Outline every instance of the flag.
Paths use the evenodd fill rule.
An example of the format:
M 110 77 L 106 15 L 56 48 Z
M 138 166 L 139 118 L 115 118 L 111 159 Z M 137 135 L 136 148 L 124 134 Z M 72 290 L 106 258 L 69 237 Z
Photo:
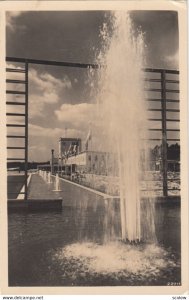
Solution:
M 90 128 L 85 142 L 85 146 L 86 152 L 88 149 L 88 143 L 91 139 L 92 137 L 91 130 Z
M 72 144 L 70 144 L 67 152 L 67 158 L 71 153 Z
M 76 155 L 77 151 L 77 145 L 76 143 L 73 147 L 73 154 Z

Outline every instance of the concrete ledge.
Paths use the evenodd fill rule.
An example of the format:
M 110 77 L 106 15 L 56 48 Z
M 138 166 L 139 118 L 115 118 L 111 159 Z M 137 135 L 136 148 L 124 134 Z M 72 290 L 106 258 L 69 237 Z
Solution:
M 95 194 L 104 197 L 102 198 L 106 198 L 110 199 L 109 198 L 113 199 L 117 197 L 116 196 L 112 196 L 108 194 L 104 193 L 89 187 L 87 187 L 83 185 L 67 179 L 60 177 L 59 178 L 60 180 L 64 182 L 68 183 L 72 185 L 80 188 Z M 57 176 L 52 175 L 53 178 L 54 176 L 54 178 Z
M 119 196 L 115 196 L 111 195 L 98 191 L 94 189 L 72 181 L 67 179 L 63 178 L 60 177 L 59 179 L 64 182 L 68 183 L 74 186 L 85 190 L 100 196 L 105 200 L 113 200 L 117 202 L 118 201 L 119 203 L 120 198 Z M 160 204 L 173 205 L 180 205 L 181 197 L 178 195 L 171 195 L 166 197 L 164 196 L 153 196 L 152 199 L 153 199 L 155 203 Z M 143 201 L 144 201 L 148 199 L 147 197 L 143 197 L 142 200 Z M 53 174 L 52 177 L 55 177 Z
M 171 205 L 175 204 L 173 205 L 180 205 L 181 199 L 181 197 L 180 196 L 176 196 L 170 195 L 172 196 L 166 196 L 168 197 L 162 196 L 158 196 L 150 198 L 154 201 L 155 204 Z M 119 202 L 120 198 L 116 196 L 117 197 L 109 196 L 111 197 L 107 197 L 106 200 L 112 200 L 112 199 Z M 143 202 L 148 201 L 149 198 L 145 197 L 143 197 L 141 201 Z
M 19 194 L 25 191 L 25 186 L 24 184 L 20 192 L 17 197 L 18 200 L 24 200 L 25 195 L 23 194 Z M 29 186 L 31 179 L 31 178 L 33 174 L 31 173 L 30 173 L 27 179 L 27 188 Z
M 60 198 L 56 199 L 31 199 L 24 201 L 26 200 L 8 200 L 8 210 L 11 211 L 20 211 L 24 210 L 31 211 L 47 211 L 62 210 L 62 204 L 63 200 Z
M 177 196 L 171 195 L 166 197 L 164 196 L 157 196 L 155 200 L 156 205 L 157 204 L 161 204 L 169 206 L 172 205 L 170 206 L 175 205 L 180 205 L 181 203 L 181 196 L 175 195 Z

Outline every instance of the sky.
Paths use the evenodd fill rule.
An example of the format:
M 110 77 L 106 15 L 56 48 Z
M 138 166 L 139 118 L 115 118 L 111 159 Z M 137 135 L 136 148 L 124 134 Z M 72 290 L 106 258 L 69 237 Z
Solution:
M 51 149 L 55 148 L 55 155 L 57 155 L 58 147 L 58 139 L 61 137 L 81 137 L 84 142 L 88 133 L 90 120 L 93 116 L 93 98 L 91 94 L 91 83 L 89 79 L 89 70 L 74 68 L 41 66 L 37 65 L 30 65 L 29 72 L 29 161 L 41 161 L 49 160 Z M 6 18 L 7 23 L 6 36 L 6 55 L 14 57 L 84 63 L 95 63 L 97 54 L 101 48 L 102 38 L 100 32 L 104 22 L 109 23 L 109 12 L 95 11 L 66 12 L 62 11 L 52 12 L 32 11 L 25 12 L 13 11 L 7 13 Z M 176 12 L 166 11 L 131 11 L 130 14 L 134 25 L 134 29 L 142 31 L 144 35 L 144 40 L 146 47 L 146 67 L 153 68 L 179 69 L 178 54 L 179 47 L 178 36 L 178 21 Z M 13 65 L 19 68 L 21 66 Z

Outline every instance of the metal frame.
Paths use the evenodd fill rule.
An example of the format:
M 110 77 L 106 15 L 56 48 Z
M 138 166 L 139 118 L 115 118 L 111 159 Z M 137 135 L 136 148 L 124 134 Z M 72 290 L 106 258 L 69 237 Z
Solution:
M 155 99 L 156 98 L 148 98 L 147 101 L 152 102 L 161 102 L 161 109 L 147 109 L 150 111 L 157 111 L 161 112 L 161 119 L 155 119 L 151 118 L 150 121 L 160 121 L 162 126 L 161 129 L 153 128 L 148 131 L 161 131 L 162 135 L 161 142 L 162 140 L 162 160 L 163 168 L 162 172 L 163 178 L 163 196 L 167 197 L 168 193 L 168 182 L 167 173 L 168 169 L 167 146 L 167 141 L 180 141 L 180 139 L 167 139 L 167 132 L 179 132 L 181 129 L 167 129 L 167 122 L 180 122 L 180 119 L 167 118 L 167 112 L 174 112 L 178 113 L 181 111 L 178 109 L 167 109 L 167 103 L 179 103 L 179 99 L 167 99 L 167 93 L 174 93 L 179 94 L 179 89 L 167 89 L 167 83 L 179 84 L 179 79 L 167 79 L 167 74 L 171 74 L 177 77 L 179 76 L 179 71 L 175 70 L 155 69 L 150 69 L 148 68 L 143 71 L 147 72 L 154 73 L 161 75 L 159 79 L 153 78 L 146 79 L 146 81 L 160 83 L 161 87 L 160 89 L 153 89 L 149 88 L 145 91 L 151 91 L 160 93 L 160 97 Z M 158 141 L 161 139 L 149 139 L 154 141 Z
M 6 72 L 9 73 L 21 73 L 25 74 L 25 80 L 6 79 L 7 87 L 9 83 L 10 84 L 15 84 L 24 85 L 24 91 L 12 90 L 7 89 L 5 94 L 14 95 L 22 95 L 25 97 L 25 101 L 19 102 L 12 101 L 8 101 L 7 100 L 6 105 L 24 106 L 25 108 L 25 113 L 6 113 L 6 116 L 14 117 L 16 116 L 25 118 L 24 119 L 23 124 L 21 124 L 7 123 L 6 126 L 9 127 L 25 128 L 25 132 L 24 135 L 7 135 L 7 139 L 20 139 L 24 140 L 24 146 L 20 147 L 18 146 L 14 147 L 10 146 L 12 147 L 7 146 L 7 151 L 8 149 L 15 150 L 21 150 L 23 155 L 23 149 L 24 151 L 24 157 L 20 158 L 14 157 L 7 157 L 7 161 L 25 161 L 25 165 L 24 192 L 20 192 L 19 194 L 24 194 L 24 199 L 27 200 L 27 189 L 28 167 L 28 64 L 26 59 L 24 62 L 24 68 L 6 68 Z M 13 62 L 17 62 L 16 58 Z M 6 60 L 7 62 L 10 60 Z M 18 193 L 14 193 L 12 194 L 16 194 Z
M 25 147 L 7 147 L 7 149 L 17 149 L 24 150 L 24 158 L 21 159 L 13 157 L 14 158 L 7 158 L 7 160 L 16 161 L 21 160 L 25 162 L 25 200 L 27 200 L 27 192 L 28 160 L 28 93 L 28 73 L 30 64 L 37 64 L 44 65 L 65 67 L 80 68 L 87 68 L 98 69 L 103 66 L 96 64 L 88 64 L 65 62 L 42 60 L 28 59 L 22 58 L 6 57 L 6 62 L 21 63 L 25 65 L 24 69 L 8 68 L 7 67 L 6 72 L 25 73 L 25 80 L 14 80 L 8 79 L 6 80 L 7 84 L 12 83 L 21 84 L 25 84 L 25 91 L 23 92 L 11 90 L 6 90 L 6 93 L 14 95 L 15 94 L 25 95 L 25 103 L 20 102 L 8 101 L 5 103 L 8 105 L 25 105 L 25 114 L 7 113 L 7 116 L 16 116 L 25 117 L 25 121 L 24 124 L 7 124 L 7 127 L 25 127 L 25 136 L 17 135 L 7 135 L 7 139 L 8 138 L 24 139 L 25 143 Z M 156 74 L 160 74 L 160 78 L 146 78 L 145 81 L 150 82 L 156 82 L 160 83 L 161 87 L 159 88 L 147 88 L 146 91 L 156 92 L 160 93 L 160 97 L 156 98 L 147 98 L 146 100 L 149 102 L 161 102 L 161 109 L 157 109 L 149 108 L 148 111 L 157 111 L 161 112 L 161 118 L 157 119 L 153 118 L 149 118 L 149 121 L 153 121 L 155 122 L 160 121 L 162 125 L 162 129 L 156 128 L 149 128 L 149 131 L 161 131 L 162 135 L 162 139 L 150 138 L 150 140 L 155 141 L 162 141 L 162 145 L 163 179 L 163 195 L 167 196 L 168 192 L 168 188 L 167 167 L 168 163 L 167 158 L 167 141 L 179 141 L 179 139 L 167 139 L 167 131 L 179 131 L 179 129 L 167 129 L 167 122 L 178 122 L 181 120 L 177 119 L 167 118 L 167 112 L 179 112 L 179 109 L 167 109 L 167 102 L 179 102 L 179 99 L 176 100 L 167 98 L 167 92 L 175 93 L 179 94 L 179 89 L 167 89 L 166 83 L 170 83 L 179 84 L 179 80 L 167 79 L 167 74 L 173 74 L 178 76 L 180 71 L 174 70 L 154 69 L 146 68 L 142 70 L 146 73 Z

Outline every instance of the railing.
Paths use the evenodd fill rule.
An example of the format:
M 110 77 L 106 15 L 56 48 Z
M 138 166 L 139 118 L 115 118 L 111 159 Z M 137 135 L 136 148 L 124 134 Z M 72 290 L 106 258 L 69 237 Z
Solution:
M 17 140 L 16 146 L 7 146 L 7 150 L 18 150 L 22 152 L 22 157 L 16 157 L 19 155 L 14 155 L 10 157 L 7 154 L 7 161 L 13 161 L 11 162 L 20 161 L 24 161 L 24 189 L 18 193 L 16 191 L 8 193 L 13 195 L 15 199 L 18 194 L 23 194 L 26 201 L 27 197 L 27 188 L 28 166 L 28 64 L 25 60 L 21 68 L 11 67 L 6 68 L 7 80 L 6 78 L 7 88 L 6 93 L 7 95 L 7 99 L 6 103 L 8 112 L 9 107 L 24 107 L 24 113 L 6 112 L 7 120 L 7 144 L 13 141 Z M 20 132 L 23 127 L 25 133 L 19 133 L 15 134 L 15 133 L 8 134 L 9 129 L 16 128 Z M 17 79 L 11 78 L 13 73 L 18 75 L 18 78 L 21 74 L 22 79 Z M 22 118 L 22 123 L 18 122 L 17 117 Z M 18 146 L 21 142 L 19 141 L 24 141 L 24 145 Z M 10 116 L 13 121 L 7 119 Z M 13 85 L 14 89 L 10 88 L 11 85 Z M 19 99 L 17 102 L 17 97 L 21 97 Z M 8 99 L 11 96 L 11 100 Z M 12 183 L 9 181 L 10 185 Z M 16 60 L 13 61 L 16 62 Z M 22 90 L 19 89 L 22 88 Z M 19 182 L 22 183 L 22 181 Z
M 171 107 L 176 105 L 179 106 L 179 97 L 178 99 L 179 91 L 179 71 L 174 70 L 154 69 L 146 68 L 144 71 L 146 75 L 145 82 L 147 86 L 145 88 L 148 95 L 146 100 L 148 101 L 149 105 L 148 111 L 160 116 L 159 117 L 153 116 L 148 120 L 154 125 L 149 127 L 149 133 L 155 133 L 155 137 L 150 137 L 150 142 L 159 141 L 162 145 L 162 161 L 163 195 L 168 196 L 168 180 L 167 173 L 168 169 L 167 148 L 167 143 L 171 141 L 178 142 L 180 139 L 174 136 L 175 133 L 179 133 L 180 129 L 176 125 L 177 129 L 172 126 L 168 126 L 170 123 L 179 125 L 180 119 L 179 118 L 174 118 L 169 114 L 179 114 L 179 107 Z M 6 59 L 7 63 L 20 64 L 23 66 L 18 68 L 14 66 L 6 69 L 7 75 L 6 84 L 7 82 L 7 89 L 6 91 L 7 97 L 12 96 L 12 100 L 6 100 L 7 107 L 11 106 L 24 107 L 24 113 L 7 112 L 7 118 L 23 118 L 23 123 L 15 122 L 11 123 L 7 122 L 7 130 L 10 128 L 24 129 L 24 134 L 7 134 L 7 140 L 13 140 L 24 141 L 24 145 L 16 146 L 8 146 L 6 150 L 18 150 L 24 152 L 23 157 L 7 157 L 7 161 L 24 161 L 25 167 L 25 178 L 24 182 L 25 188 L 24 195 L 24 199 L 27 200 L 28 152 L 28 76 L 29 64 L 35 64 L 64 67 L 81 68 L 89 68 L 98 69 L 100 66 L 96 64 L 88 64 L 39 60 L 20 58 L 7 57 Z M 22 74 L 24 78 L 20 79 L 15 78 L 11 79 L 8 75 L 13 74 Z M 10 84 L 15 85 L 17 89 L 10 88 Z M 19 90 L 21 86 L 25 86 L 23 90 Z M 16 95 L 19 99 L 23 96 L 22 100 L 17 100 Z M 161 126 L 155 126 L 159 122 Z M 167 136 L 171 133 L 171 137 Z M 160 134 L 159 138 L 156 136 Z
M 181 130 L 178 128 L 170 128 L 169 124 L 172 122 L 172 124 L 178 123 L 178 125 L 180 121 L 179 114 L 179 97 L 178 99 L 179 91 L 179 71 L 174 70 L 152 69 L 147 69 L 143 70 L 146 72 L 147 78 L 144 79 L 150 86 L 146 88 L 147 94 L 152 93 L 152 97 L 148 97 L 147 100 L 149 104 L 149 111 L 153 112 L 160 113 L 160 117 L 149 118 L 149 122 L 150 121 L 154 123 L 161 122 L 161 127 L 157 127 L 149 128 L 149 132 L 161 132 L 161 137 L 150 138 L 151 141 L 161 141 L 162 149 L 162 164 L 163 186 L 163 195 L 166 196 L 168 195 L 168 182 L 169 180 L 167 176 L 168 166 L 167 147 L 167 143 L 171 141 L 174 142 L 178 142 L 181 140 L 174 135 Z M 152 108 L 152 103 L 160 104 L 160 108 Z M 173 116 L 169 116 L 171 113 L 178 114 L 178 118 L 173 118 Z M 168 137 L 168 133 L 172 133 L 172 137 Z M 171 106 L 178 106 L 175 108 L 169 107 L 171 102 Z

